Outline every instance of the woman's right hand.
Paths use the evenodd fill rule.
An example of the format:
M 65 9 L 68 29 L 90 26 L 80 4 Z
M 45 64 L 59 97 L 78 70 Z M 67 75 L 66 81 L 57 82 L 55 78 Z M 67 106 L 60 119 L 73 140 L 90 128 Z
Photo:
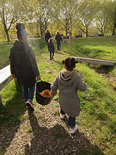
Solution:
M 17 78 L 16 78 L 15 74 L 12 74 L 12 78 L 16 81 L 14 82 L 17 82 Z
M 40 76 L 36 76 L 36 80 L 38 81 L 41 80 Z
M 12 78 L 16 78 L 14 73 L 13 75 L 12 73 Z

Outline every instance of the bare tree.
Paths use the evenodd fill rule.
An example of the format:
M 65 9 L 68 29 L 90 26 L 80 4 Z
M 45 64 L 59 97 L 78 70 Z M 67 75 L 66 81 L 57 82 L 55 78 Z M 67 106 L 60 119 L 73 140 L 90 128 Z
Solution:
M 39 0 L 41 1 L 35 0 L 36 1 L 32 3 L 34 3 L 33 18 L 33 21 L 35 21 L 37 26 L 36 29 L 37 27 L 37 33 L 40 32 L 41 37 L 45 32 L 45 30 L 46 30 L 48 26 L 48 22 L 50 17 L 50 6 L 49 8 L 50 4 L 49 0 L 43 0 L 45 1 Z M 38 30 L 39 27 L 39 31 Z
M 64 27 L 65 32 L 66 36 L 67 37 L 70 31 L 70 34 L 72 34 L 72 27 L 76 21 L 77 20 L 77 16 L 76 16 L 78 9 L 79 5 L 78 7 L 78 0 L 66 0 L 62 1 L 62 0 L 57 1 L 58 0 L 54 1 L 53 10 L 52 8 L 52 13 L 53 21 L 57 23 L 57 24 L 59 28 L 59 25 Z
M 88 32 L 89 34 L 89 28 L 92 22 L 95 17 L 97 10 L 96 6 L 99 4 L 99 1 L 95 0 L 82 0 L 84 1 L 80 1 L 79 16 L 78 26 L 82 32 L 86 34 L 86 38 L 87 37 L 89 36 Z
M 17 12 L 18 14 L 18 7 L 17 9 L 18 3 L 17 5 L 18 0 L 17 2 L 13 0 L 2 0 L 0 4 L 1 8 L 0 11 L 0 15 L 2 23 L 4 27 L 4 31 L 5 31 L 7 37 L 7 41 L 10 42 L 9 31 L 12 26 L 18 19 Z

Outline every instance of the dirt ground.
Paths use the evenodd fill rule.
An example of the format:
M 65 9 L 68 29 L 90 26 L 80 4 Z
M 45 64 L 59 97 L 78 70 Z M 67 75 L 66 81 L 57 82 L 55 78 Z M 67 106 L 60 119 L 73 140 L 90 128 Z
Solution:
M 98 151 L 101 155 L 102 153 L 98 147 L 94 144 L 94 142 L 89 134 L 88 130 L 83 131 L 79 126 L 78 130 L 73 136 L 69 134 L 68 121 L 68 115 L 67 117 L 64 121 L 59 118 L 59 106 L 58 101 L 54 101 L 52 100 L 50 104 L 45 106 L 42 106 L 38 104 L 35 104 L 34 107 L 35 110 L 34 113 L 30 113 L 27 109 L 25 112 L 22 121 L 15 123 L 7 128 L 6 126 L 3 127 L 0 136 L 0 155 L 4 154 L 7 155 L 60 155 L 79 155 L 77 154 L 87 155 L 85 154 L 92 155 L 97 154 Z

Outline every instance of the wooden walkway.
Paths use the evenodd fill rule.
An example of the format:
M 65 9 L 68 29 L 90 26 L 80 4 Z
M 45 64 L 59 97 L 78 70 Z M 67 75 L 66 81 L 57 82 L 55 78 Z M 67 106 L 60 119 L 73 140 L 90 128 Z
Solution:
M 82 57 L 77 57 L 73 56 L 80 62 L 83 62 L 96 65 L 101 65 L 114 66 L 116 63 L 116 61 L 107 60 L 99 59 L 90 58 Z
M 7 66 L 0 70 L 0 89 L 1 91 L 3 87 L 4 88 L 12 79 L 10 71 L 10 65 Z

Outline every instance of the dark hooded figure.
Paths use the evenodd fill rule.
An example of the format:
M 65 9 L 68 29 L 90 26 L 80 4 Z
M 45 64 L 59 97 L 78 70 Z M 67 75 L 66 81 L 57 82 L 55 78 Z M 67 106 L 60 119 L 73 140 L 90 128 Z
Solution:
M 50 60 L 54 59 L 53 56 L 54 58 L 54 53 L 55 49 L 54 45 L 53 40 L 51 37 L 48 41 L 48 49 L 50 53 Z
M 57 43 L 57 49 L 60 50 L 61 46 L 61 41 L 62 39 L 60 34 L 59 33 L 58 31 L 55 37 L 55 39 Z
M 51 35 L 49 31 L 47 30 L 45 34 L 45 40 L 48 44 L 48 41 L 51 37 Z
M 34 94 L 36 78 L 38 80 L 40 80 L 40 76 L 36 61 L 34 53 L 31 47 L 28 45 L 27 40 L 27 32 L 26 32 L 24 23 L 19 22 L 16 24 L 17 36 L 18 40 L 16 40 L 10 50 L 10 57 L 9 55 L 10 63 L 11 73 L 13 78 L 17 79 L 17 82 L 22 85 L 24 97 L 25 98 L 25 102 L 26 106 L 29 110 L 34 111 L 34 110 L 32 106 L 32 102 Z

